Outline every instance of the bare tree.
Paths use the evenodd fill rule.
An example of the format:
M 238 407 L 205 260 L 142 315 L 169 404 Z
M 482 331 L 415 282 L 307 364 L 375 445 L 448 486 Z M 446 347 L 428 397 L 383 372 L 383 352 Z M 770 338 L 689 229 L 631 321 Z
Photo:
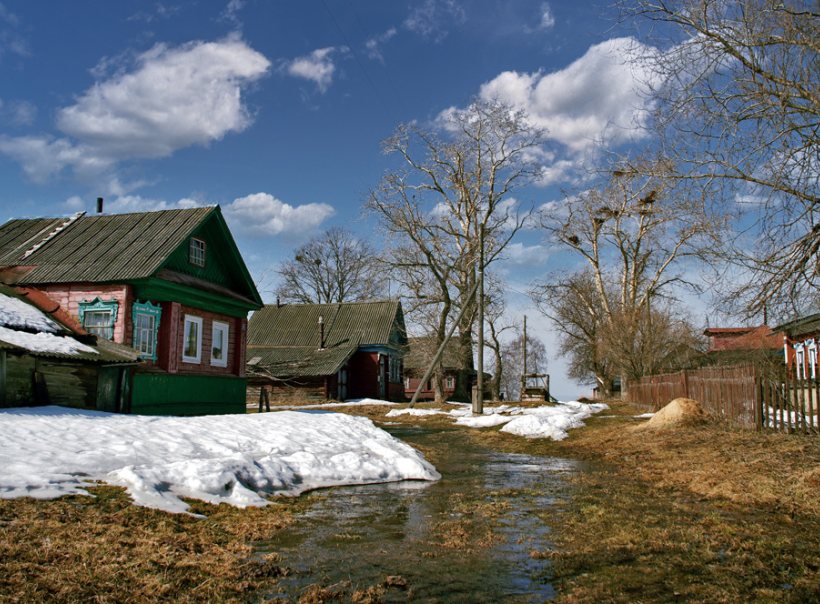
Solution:
M 648 162 L 640 165 L 640 169 L 616 170 L 602 186 L 566 200 L 563 213 L 543 215 L 542 225 L 551 236 L 582 260 L 585 267 L 580 274 L 553 279 L 535 285 L 532 294 L 541 309 L 567 337 L 568 350 L 579 351 L 587 370 L 595 376 L 599 386 L 607 392 L 613 366 L 624 379 L 638 362 L 633 356 L 642 318 L 650 313 L 654 302 L 669 296 L 675 285 L 686 283 L 681 264 L 688 259 L 701 259 L 706 249 L 716 246 L 722 221 L 708 213 L 705 202 L 676 187 L 677 180 L 669 179 L 664 162 Z M 619 349 L 612 346 L 614 333 L 622 344 Z M 586 342 L 580 350 L 577 338 L 585 338 Z
M 732 259 L 747 277 L 743 286 L 729 294 L 744 303 L 749 315 L 758 312 L 767 305 L 788 313 L 820 302 L 819 274 L 820 266 L 820 81 L 820 14 L 816 0 L 640 0 L 621 4 L 626 15 L 635 18 L 640 27 L 650 22 L 660 45 L 668 50 L 638 58 L 642 65 L 651 69 L 654 99 L 658 109 L 656 122 L 665 154 L 675 162 L 682 178 L 694 179 L 711 196 L 723 202 L 726 208 L 740 209 L 746 222 L 756 220 L 754 227 L 738 240 Z
M 490 391 L 492 400 L 499 400 L 503 387 L 503 374 L 505 366 L 503 351 L 503 334 L 510 330 L 515 329 L 515 325 L 505 318 L 505 303 L 502 280 L 496 275 L 487 275 L 488 293 L 485 297 L 485 322 L 489 337 L 485 341 L 485 347 L 491 351 L 492 356 L 490 364 L 493 373 L 490 383 Z
M 501 371 L 499 371 L 501 386 L 507 400 L 520 400 L 522 379 L 524 367 L 524 358 L 523 354 L 524 346 L 523 334 L 519 333 L 515 338 L 504 343 L 501 348 L 501 354 L 503 361 Z M 540 339 L 527 333 L 527 357 L 526 364 L 528 373 L 547 373 L 547 354 L 545 345 Z
M 384 144 L 385 152 L 400 157 L 404 167 L 386 175 L 378 188 L 371 192 L 367 206 L 379 218 L 391 244 L 387 258 L 397 277 L 409 292 L 425 296 L 422 307 L 435 310 L 436 321 L 432 331 L 439 343 L 443 341 L 455 313 L 466 307 L 462 322 L 458 326 L 462 371 L 471 374 L 473 367 L 472 333 L 476 315 L 475 301 L 469 294 L 476 282 L 481 239 L 483 234 L 485 269 L 494 262 L 524 223 L 527 214 L 520 215 L 509 198 L 511 192 L 531 179 L 538 171 L 537 152 L 544 140 L 543 133 L 529 124 L 522 113 L 496 102 L 476 101 L 464 110 L 447 112 L 439 120 L 438 128 L 422 128 L 415 124 L 403 125 Z
M 275 292 L 284 302 L 305 303 L 335 303 L 370 300 L 383 295 L 384 285 L 376 254 L 370 245 L 345 229 L 334 227 L 314 238 L 296 250 L 293 259 L 284 262 L 277 270 L 281 282 Z

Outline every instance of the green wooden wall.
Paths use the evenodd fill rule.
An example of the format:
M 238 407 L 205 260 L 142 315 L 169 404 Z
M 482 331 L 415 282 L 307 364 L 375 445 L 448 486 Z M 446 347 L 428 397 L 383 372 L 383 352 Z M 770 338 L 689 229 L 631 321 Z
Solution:
M 150 373 L 136 373 L 133 377 L 131 405 L 130 411 L 136 414 L 159 415 L 201 415 L 239 413 L 245 413 L 246 379 L 233 376 L 215 376 Z

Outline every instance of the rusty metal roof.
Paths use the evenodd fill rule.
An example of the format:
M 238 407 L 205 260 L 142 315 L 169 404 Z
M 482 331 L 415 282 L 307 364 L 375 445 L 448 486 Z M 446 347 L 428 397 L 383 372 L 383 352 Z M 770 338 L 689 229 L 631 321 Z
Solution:
M 0 267 L 24 266 L 33 267 L 30 271 L 24 272 L 17 282 L 21 284 L 80 282 L 109 282 L 145 278 L 149 277 L 159 269 L 173 251 L 179 247 L 196 227 L 217 208 L 208 207 L 125 214 L 99 215 L 77 215 L 67 218 L 14 219 L 0 227 Z
M 247 352 L 248 366 L 247 371 L 248 375 L 268 375 L 282 378 L 293 377 L 325 376 L 332 375 L 339 371 L 351 356 L 356 352 L 358 345 L 354 343 L 322 349 L 318 349 L 314 346 L 308 347 L 284 347 L 248 346 Z

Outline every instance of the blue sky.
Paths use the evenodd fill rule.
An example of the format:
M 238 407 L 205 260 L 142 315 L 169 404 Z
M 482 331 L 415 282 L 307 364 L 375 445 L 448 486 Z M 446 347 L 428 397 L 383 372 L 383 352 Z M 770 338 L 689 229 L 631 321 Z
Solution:
M 92 211 L 96 196 L 106 197 L 106 211 L 136 211 L 220 203 L 249 266 L 268 300 L 275 264 L 314 233 L 341 224 L 367 238 L 376 237 L 372 219 L 362 215 L 362 202 L 394 160 L 382 154 L 380 143 L 402 121 L 432 122 L 443 110 L 464 106 L 475 96 L 500 98 L 529 112 L 534 122 L 550 130 L 550 163 L 539 183 L 515 194 L 521 205 L 536 207 L 561 198 L 561 189 L 572 185 L 581 164 L 590 161 L 594 149 L 616 149 L 641 136 L 638 130 L 646 100 L 640 93 L 640 75 L 624 64 L 631 31 L 621 28 L 606 3 L 553 1 L 425 0 L 420 2 L 311 0 L 270 3 L 258 0 L 151 2 L 41 2 L 0 0 L 0 214 L 2 219 Z M 537 232 L 526 232 L 517 239 L 501 269 L 510 282 L 510 316 L 530 315 L 530 329 L 554 347 L 554 337 L 522 294 L 528 282 L 563 262 Z M 557 394 L 568 397 L 584 392 L 563 377 L 563 363 L 552 355 L 550 369 Z

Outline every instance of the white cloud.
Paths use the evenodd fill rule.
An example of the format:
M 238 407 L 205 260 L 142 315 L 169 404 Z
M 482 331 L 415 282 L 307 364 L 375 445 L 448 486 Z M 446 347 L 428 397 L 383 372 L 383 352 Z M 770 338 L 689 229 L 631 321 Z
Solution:
M 370 59 L 377 60 L 384 63 L 384 58 L 381 49 L 383 45 L 397 34 L 397 31 L 395 27 L 391 27 L 383 33 L 377 36 L 372 37 L 365 42 L 365 46 L 367 55 Z
M 192 42 L 173 49 L 160 44 L 139 56 L 135 70 L 96 85 L 84 93 L 75 104 L 59 111 L 57 121 L 60 130 L 108 157 L 117 158 L 152 158 L 168 156 L 178 149 L 197 144 L 204 145 L 227 134 L 245 129 L 252 120 L 241 100 L 242 85 L 260 78 L 269 68 L 269 60 L 239 40 L 227 40 L 220 42 Z
M 541 15 L 539 25 L 539 29 L 545 30 L 554 27 L 555 23 L 555 19 L 549 4 L 545 2 L 541 6 Z
M 313 81 L 322 93 L 326 92 L 333 80 L 336 68 L 333 58 L 333 53 L 348 53 L 348 47 L 329 47 L 317 49 L 308 54 L 294 59 L 285 64 L 285 70 L 289 75 Z
M 615 38 L 590 47 L 584 55 L 565 68 L 551 73 L 521 73 L 513 71 L 504 72 L 480 87 L 480 98 L 501 100 L 526 111 L 533 123 L 548 130 L 548 136 L 574 151 L 581 151 L 599 143 L 615 145 L 642 138 L 651 103 L 648 93 L 649 72 L 629 60 L 636 54 L 650 55 L 655 51 L 632 38 Z
M 267 236 L 283 234 L 299 234 L 311 231 L 336 212 L 332 206 L 322 203 L 311 203 L 297 206 L 293 206 L 280 200 L 269 194 L 260 192 L 236 199 L 224 208 L 225 217 L 238 231 L 257 236 Z
M 232 132 L 243 131 L 251 122 L 251 116 L 241 99 L 242 88 L 265 74 L 271 65 L 267 59 L 236 38 L 215 42 L 193 42 L 173 48 L 161 44 L 138 56 L 131 71 L 124 71 L 96 84 L 80 96 L 75 104 L 58 110 L 57 127 L 67 136 L 59 138 L 48 136 L 0 137 L 0 151 L 18 160 L 29 177 L 36 181 L 42 181 L 70 166 L 81 178 L 119 182 L 112 173 L 119 160 L 166 157 L 179 149 L 193 145 L 206 145 Z M 120 184 L 111 186 L 109 192 L 122 193 L 127 188 Z
M 466 13 L 460 4 L 455 0 L 426 0 L 422 3 L 415 6 L 404 21 L 403 26 L 408 30 L 429 39 L 439 42 L 447 36 L 448 21 L 453 21 L 457 23 L 463 23 L 466 18 Z

